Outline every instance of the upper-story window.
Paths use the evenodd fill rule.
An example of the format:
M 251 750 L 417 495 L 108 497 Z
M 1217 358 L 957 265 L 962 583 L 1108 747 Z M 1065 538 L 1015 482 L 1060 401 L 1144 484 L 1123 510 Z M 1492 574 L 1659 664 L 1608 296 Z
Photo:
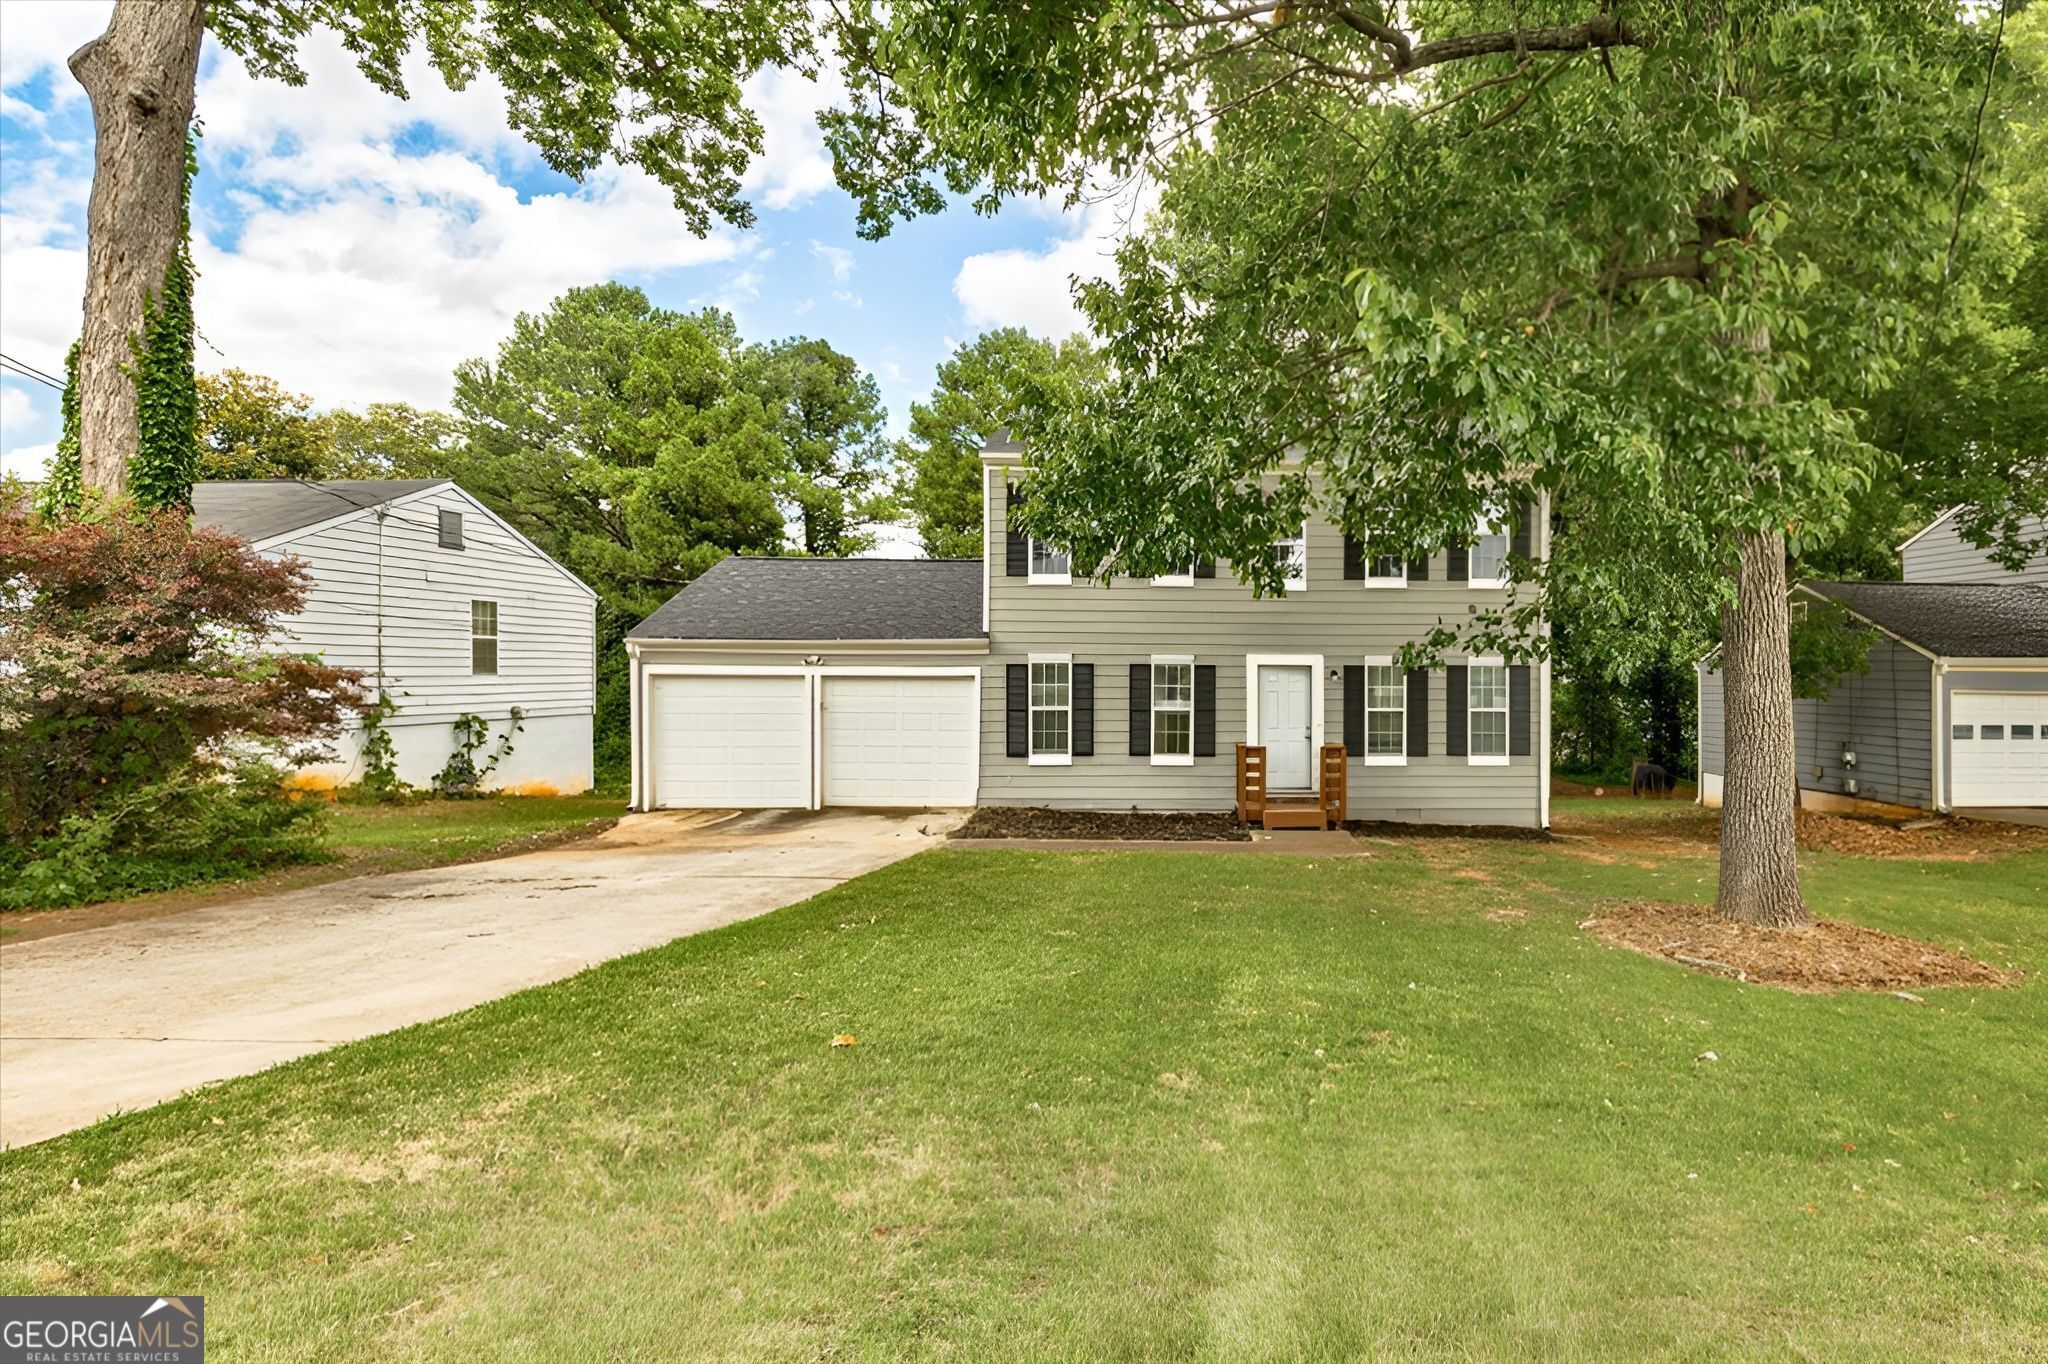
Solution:
M 1153 577 L 1151 581 L 1154 586 L 1192 586 L 1195 578 L 1195 563 L 1191 561 L 1176 572 Z
M 1066 584 L 1071 582 L 1071 554 L 1034 538 L 1030 542 L 1028 582 L 1035 584 Z
M 1469 763 L 1476 765 L 1505 765 L 1508 759 L 1509 726 L 1508 721 L 1509 691 L 1508 669 L 1497 659 L 1473 660 L 1468 669 L 1468 705 Z
M 1282 568 L 1284 576 L 1284 586 L 1289 591 L 1304 590 L 1307 585 L 1307 529 L 1305 524 L 1297 534 L 1273 541 L 1272 549 L 1276 560 Z
M 1072 710 L 1071 687 L 1071 659 L 1067 656 L 1041 656 L 1031 658 L 1029 665 L 1029 737 L 1028 762 L 1032 764 L 1066 764 L 1071 762 L 1071 732 Z
M 443 548 L 460 549 L 464 548 L 463 531 L 463 519 L 461 511 L 441 508 L 438 512 L 438 545 Z
M 1398 555 L 1386 554 L 1369 554 L 1366 560 L 1366 586 L 1371 587 L 1405 587 L 1407 578 L 1405 562 Z
M 1469 581 L 1471 586 L 1497 588 L 1505 585 L 1510 540 L 1506 518 L 1498 512 L 1483 513 L 1477 525 L 1477 535 L 1469 554 Z
M 479 675 L 495 675 L 498 671 L 499 624 L 497 602 L 487 600 L 472 600 L 470 604 L 472 657 L 472 673 Z

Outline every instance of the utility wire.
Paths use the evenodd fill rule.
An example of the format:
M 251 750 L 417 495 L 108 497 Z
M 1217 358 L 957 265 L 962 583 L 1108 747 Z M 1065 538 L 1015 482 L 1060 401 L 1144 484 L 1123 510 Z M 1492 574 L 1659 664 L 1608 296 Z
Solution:
M 64 386 L 63 382 L 7 355 L 0 353 L 0 371 L 33 381 L 61 391 Z

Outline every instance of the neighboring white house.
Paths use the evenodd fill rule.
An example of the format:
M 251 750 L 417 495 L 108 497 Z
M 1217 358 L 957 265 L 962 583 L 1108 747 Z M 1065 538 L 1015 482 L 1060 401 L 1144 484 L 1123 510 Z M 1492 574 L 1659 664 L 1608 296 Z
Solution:
M 466 713 L 483 717 L 491 727 L 486 757 L 520 709 L 522 728 L 488 784 L 533 794 L 582 792 L 592 785 L 596 593 L 452 481 L 438 479 L 314 481 L 273 479 L 199 483 L 192 492 L 196 523 L 241 537 L 265 555 L 305 560 L 314 582 L 303 611 L 283 622 L 273 642 L 279 649 L 320 654 L 331 664 L 362 670 L 368 690 L 387 694 L 398 708 L 385 724 L 395 743 L 398 775 L 412 785 L 428 785 L 457 746 L 452 722 Z M 335 746 L 335 760 L 301 772 L 308 785 L 342 785 L 361 779 L 362 729 L 352 721 Z

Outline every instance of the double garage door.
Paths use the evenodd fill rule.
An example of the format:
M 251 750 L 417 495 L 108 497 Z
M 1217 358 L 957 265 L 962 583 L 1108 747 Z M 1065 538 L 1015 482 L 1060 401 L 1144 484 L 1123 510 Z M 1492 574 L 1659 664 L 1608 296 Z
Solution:
M 651 804 L 661 807 L 811 808 L 814 804 L 883 807 L 973 805 L 978 783 L 978 683 L 974 676 L 812 675 L 656 675 L 649 679 L 648 766 Z
M 1950 712 L 1951 804 L 1961 807 L 2032 806 L 2048 805 L 2048 693 L 1971 693 L 1958 691 L 1951 696 Z

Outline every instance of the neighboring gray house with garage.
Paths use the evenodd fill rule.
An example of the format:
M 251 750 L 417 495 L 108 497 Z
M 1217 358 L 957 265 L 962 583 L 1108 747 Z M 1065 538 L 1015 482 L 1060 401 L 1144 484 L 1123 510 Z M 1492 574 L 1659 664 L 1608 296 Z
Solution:
M 1924 810 L 2048 806 L 2048 558 L 2039 558 L 2017 573 L 2002 568 L 1958 536 L 1953 509 L 1901 546 L 1904 582 L 1803 582 L 1794 587 L 1789 608 L 1796 613 L 1816 602 L 1835 603 L 1872 639 L 1868 672 L 1842 678 L 1823 700 L 1795 701 L 1795 738 L 1802 803 L 1819 808 L 1852 808 L 1864 804 Z M 1699 800 L 1720 804 L 1726 747 L 1718 650 L 1699 662 Z
M 1545 514 L 1534 506 L 1475 530 L 1472 542 L 1409 564 L 1378 556 L 1319 518 L 1273 548 L 1292 568 L 1285 597 L 1259 599 L 1220 562 L 1191 562 L 1182 574 L 1098 583 L 1075 571 L 1064 552 L 1011 532 L 1007 514 L 1024 458 L 1020 446 L 992 442 L 983 453 L 985 537 L 979 560 L 726 559 L 632 631 L 635 808 L 1022 805 L 1111 810 L 1231 810 L 1239 795 L 1239 744 L 1261 748 L 1274 794 L 1318 794 L 1330 750 L 1343 750 L 1350 818 L 1541 827 L 1548 825 L 1549 666 L 1473 655 L 1427 670 L 1397 669 L 1396 652 L 1437 625 L 1505 601 L 1508 556 L 1546 554 Z

